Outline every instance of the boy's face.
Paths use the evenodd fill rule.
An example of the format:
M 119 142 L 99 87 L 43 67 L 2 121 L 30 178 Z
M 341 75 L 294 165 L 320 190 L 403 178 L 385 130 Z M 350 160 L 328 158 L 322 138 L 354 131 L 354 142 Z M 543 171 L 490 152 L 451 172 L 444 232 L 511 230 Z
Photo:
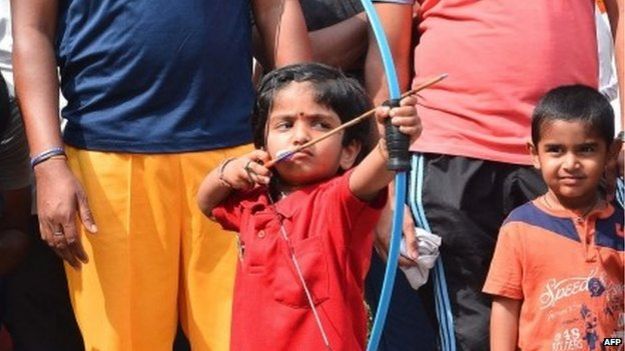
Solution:
M 338 115 L 331 109 L 316 102 L 314 88 L 308 83 L 291 83 L 276 93 L 267 121 L 265 145 L 268 153 L 275 159 L 278 152 L 292 149 L 318 137 L 342 124 Z M 341 132 L 295 154 L 290 159 L 277 163 L 276 168 L 282 180 L 290 185 L 304 185 L 326 180 L 336 175 L 340 166 L 344 169 L 350 168 L 360 149 L 359 145 L 349 145 L 344 147 L 342 143 L 343 133 Z
M 541 126 L 540 140 L 537 145 L 530 145 L 531 152 L 534 166 L 541 171 L 543 178 L 549 189 L 565 207 L 578 208 L 586 206 L 596 198 L 599 183 L 603 174 L 609 153 L 607 143 L 595 132 L 591 131 L 587 125 L 579 121 L 571 121 L 555 120 L 546 122 Z

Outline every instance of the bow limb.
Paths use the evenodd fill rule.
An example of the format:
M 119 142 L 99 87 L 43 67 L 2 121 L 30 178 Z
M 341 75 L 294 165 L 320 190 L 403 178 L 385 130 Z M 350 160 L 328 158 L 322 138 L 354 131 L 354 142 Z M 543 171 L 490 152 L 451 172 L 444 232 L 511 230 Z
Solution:
M 386 318 L 394 284 L 397 267 L 402 232 L 403 214 L 402 210 L 396 210 L 393 215 L 393 222 L 389 253 L 385 273 L 381 294 L 367 350 L 372 351 L 377 350 Z M 371 0 L 361 0 L 363 6 L 367 15 L 377 42 L 387 81 L 388 90 L 390 99 L 398 99 L 401 93 L 397 75 L 392 56 L 381 22 L 373 5 Z M 406 172 L 398 172 L 395 179 L 395 209 L 403 209 L 403 200 L 406 194 Z

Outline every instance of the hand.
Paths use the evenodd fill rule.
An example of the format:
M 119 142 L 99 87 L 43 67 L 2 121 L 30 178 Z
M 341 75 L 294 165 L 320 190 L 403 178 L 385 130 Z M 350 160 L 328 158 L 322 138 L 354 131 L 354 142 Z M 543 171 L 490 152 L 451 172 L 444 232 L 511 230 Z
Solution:
M 388 253 L 390 242 L 390 236 L 392 228 L 392 217 L 394 202 L 393 200 L 392 187 L 389 187 L 389 200 L 383 210 L 379 221 L 374 231 L 374 247 L 379 256 L 386 261 L 388 257 Z M 400 254 L 399 261 L 399 265 L 403 267 L 417 266 L 418 250 L 417 241 L 415 235 L 415 226 L 409 208 L 404 205 L 404 219 L 402 229 L 402 235 L 405 241 L 408 258 Z
M 87 201 L 86 195 L 82 186 L 68 167 L 65 159 L 51 159 L 37 165 L 35 169 L 37 188 L 37 200 L 39 223 L 41 236 L 56 253 L 73 267 L 78 270 L 82 263 L 88 263 L 88 258 L 81 243 L 76 226 L 76 216 L 77 212 L 84 227 L 91 233 L 97 233 L 97 228 Z
M 227 163 L 223 168 L 221 178 L 233 188 L 238 190 L 251 188 L 257 185 L 268 185 L 272 174 L 262 163 L 268 162 L 270 158 L 269 154 L 265 151 L 261 150 L 255 150 L 241 157 L 235 159 Z
M 410 136 L 410 141 L 412 142 L 418 138 L 422 131 L 422 127 L 420 119 L 417 114 L 416 105 L 416 97 L 412 95 L 401 100 L 399 107 L 390 108 L 386 106 L 381 106 L 376 109 L 376 118 L 379 128 L 381 137 L 384 138 L 384 122 L 387 118 L 391 118 L 391 123 L 395 126 L 399 127 L 400 132 Z

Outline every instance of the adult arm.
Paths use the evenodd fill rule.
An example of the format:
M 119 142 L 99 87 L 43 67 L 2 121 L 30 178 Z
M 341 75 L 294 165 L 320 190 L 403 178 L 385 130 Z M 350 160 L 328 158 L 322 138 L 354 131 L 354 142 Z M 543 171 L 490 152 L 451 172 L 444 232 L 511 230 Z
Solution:
M 376 8 L 389 43 L 399 82 L 400 90 L 405 91 L 410 86 L 410 61 L 412 48 L 411 42 L 413 6 L 409 4 L 387 3 L 376 3 Z M 385 72 L 378 47 L 373 32 L 369 30 L 367 55 L 365 62 L 365 86 L 374 103 L 379 104 L 388 99 L 388 89 Z M 389 199 L 378 223 L 375 230 L 375 249 L 382 258 L 386 258 L 389 245 L 394 201 L 394 188 L 391 184 L 389 188 Z M 416 260 L 418 253 L 413 221 L 408 208 L 404 206 L 404 215 L 403 232 L 408 254 L 413 261 L 401 257 L 399 263 L 403 266 L 416 265 Z
M 623 130 L 625 121 L 625 79 L 624 75 L 625 67 L 625 56 L 624 52 L 625 40 L 625 21 L 623 13 L 625 11 L 624 0 L 604 0 L 607 15 L 610 22 L 611 31 L 613 35 L 614 51 L 620 98 L 621 115 L 614 118 L 620 118 L 621 130 Z M 617 140 L 612 149 L 613 157 L 611 157 L 606 167 L 607 193 L 609 198 L 613 198 L 616 190 L 616 179 L 618 175 L 623 175 L 624 169 L 624 158 L 623 143 Z
M 269 65 L 272 67 L 279 67 L 294 63 L 308 61 L 312 61 L 312 53 L 305 24 L 300 5 L 298 0 L 254 0 L 252 3 L 255 20 L 264 48 L 264 52 Z
M 313 31 L 307 33 L 310 41 L 313 60 L 325 64 L 343 69 L 348 69 L 357 68 L 359 64 L 362 64 L 361 58 L 364 57 L 367 47 L 367 32 L 368 24 L 364 13 L 360 13 L 333 25 Z M 255 26 L 253 35 L 254 43 L 254 55 L 259 61 L 263 67 L 269 67 L 260 36 Z
M 621 119 L 621 126 L 625 126 L 625 61 L 625 0 L 604 0 L 608 17 L 609 18 L 614 40 L 614 52 L 616 64 L 619 89 L 620 93 Z
M 315 61 L 344 69 L 349 69 L 356 68 L 362 62 L 361 59 L 367 50 L 368 44 L 367 34 L 368 32 L 368 24 L 365 13 L 362 12 L 345 20 L 330 26 L 310 32 L 309 37 L 311 42 L 313 57 Z
M 513 299 L 500 296 L 495 296 L 492 305 L 490 325 L 490 346 L 492 351 L 516 351 L 518 338 L 518 324 L 522 300 Z
M 375 6 L 388 40 L 396 70 L 401 91 L 405 91 L 409 87 L 410 80 L 411 35 L 412 29 L 412 7 L 410 4 L 388 3 L 377 3 Z M 376 40 L 372 30 L 369 31 L 368 48 L 365 63 L 365 85 L 368 92 L 375 104 L 380 104 L 388 98 L 388 89 L 386 81 L 386 75 Z
M 58 80 L 55 61 L 54 44 L 56 30 L 58 1 L 50 0 L 12 0 L 12 9 L 14 43 L 13 48 L 14 74 L 16 85 L 16 92 L 19 99 L 31 152 L 34 156 L 55 147 L 62 147 L 58 111 Z M 86 262 L 87 258 L 77 233 L 76 216 L 78 212 L 84 226 L 90 231 L 95 232 L 96 228 L 82 187 L 67 165 L 65 158 L 58 157 L 50 159 L 36 166 L 34 170 L 37 187 L 37 200 L 40 228 L 42 236 L 59 255 L 74 267 L 79 267 L 81 262 Z M 61 231 L 64 235 L 53 235 Z

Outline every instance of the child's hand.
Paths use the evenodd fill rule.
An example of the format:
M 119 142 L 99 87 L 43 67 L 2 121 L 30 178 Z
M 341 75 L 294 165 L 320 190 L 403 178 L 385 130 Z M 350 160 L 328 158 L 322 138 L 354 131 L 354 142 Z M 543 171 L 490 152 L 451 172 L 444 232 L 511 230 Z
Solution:
M 269 154 L 262 150 L 254 150 L 246 155 L 236 158 L 224 165 L 220 174 L 220 179 L 234 189 L 239 190 L 253 188 L 256 184 L 263 185 L 268 185 L 270 181 L 271 173 L 263 164 L 270 160 Z
M 384 140 L 384 122 L 387 118 L 391 118 L 391 123 L 396 126 L 398 126 L 400 131 L 410 137 L 410 141 L 412 142 L 420 136 L 422 130 L 422 126 L 415 107 L 417 101 L 416 96 L 412 95 L 401 100 L 400 107 L 388 108 L 390 107 L 379 107 L 376 111 L 376 120 L 379 125 L 380 137 Z

